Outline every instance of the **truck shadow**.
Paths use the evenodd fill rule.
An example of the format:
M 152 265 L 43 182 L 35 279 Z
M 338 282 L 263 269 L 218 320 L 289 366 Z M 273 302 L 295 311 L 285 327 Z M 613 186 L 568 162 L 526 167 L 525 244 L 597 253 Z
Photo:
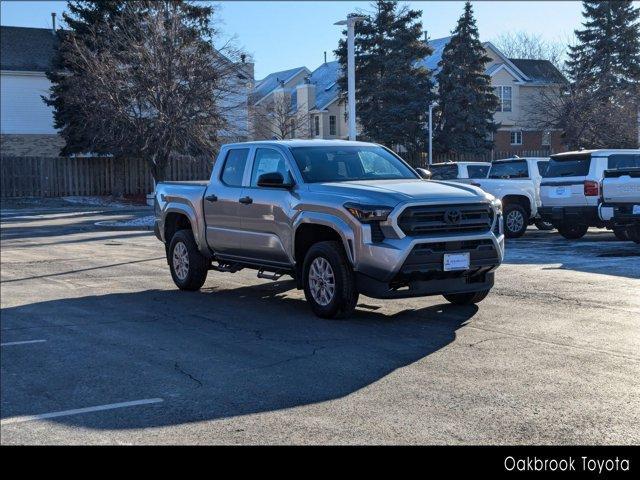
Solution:
M 353 394 L 405 366 L 420 361 L 454 341 L 457 329 L 474 316 L 479 308 L 438 305 L 388 315 L 360 307 L 352 319 L 336 321 L 316 319 L 298 293 L 288 294 L 293 282 L 280 282 L 236 288 L 212 287 L 198 293 L 156 290 L 62 299 L 3 309 L 3 342 L 35 335 L 48 341 L 31 347 L 28 356 L 24 347 L 2 348 L 2 419 L 149 398 L 163 398 L 163 403 L 94 413 L 51 418 L 47 421 L 95 429 L 125 429 L 167 426 L 274 411 L 329 401 Z

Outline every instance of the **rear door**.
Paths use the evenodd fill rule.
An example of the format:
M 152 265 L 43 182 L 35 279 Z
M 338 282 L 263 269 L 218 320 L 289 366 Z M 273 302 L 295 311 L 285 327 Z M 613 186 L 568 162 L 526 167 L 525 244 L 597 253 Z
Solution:
M 555 206 L 585 206 L 590 205 L 584 193 L 584 183 L 589 174 L 592 162 L 590 153 L 585 154 L 563 155 L 558 158 L 552 157 L 540 186 L 540 194 L 542 203 L 544 207 Z
M 248 175 L 248 161 L 252 148 L 230 148 L 223 159 L 224 163 L 217 179 L 212 176 L 212 178 L 205 194 L 204 203 L 207 243 L 217 253 L 222 254 L 237 255 L 241 254 L 241 243 L 238 239 L 242 233 L 242 228 L 239 210 L 245 176 Z

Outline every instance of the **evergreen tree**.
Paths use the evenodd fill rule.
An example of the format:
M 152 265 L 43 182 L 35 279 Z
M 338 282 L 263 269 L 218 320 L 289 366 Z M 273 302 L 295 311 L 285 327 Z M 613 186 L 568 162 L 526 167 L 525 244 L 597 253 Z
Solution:
M 479 39 L 478 31 L 470 2 L 466 2 L 463 15 L 461 16 L 449 42 L 444 50 L 440 64 L 441 70 L 437 75 L 439 102 L 437 125 L 435 135 L 434 148 L 438 151 L 446 153 L 485 153 L 493 147 L 491 136 L 498 127 L 493 121 L 493 115 L 498 106 L 498 99 L 493 93 L 489 76 L 484 73 L 486 64 L 490 61 Z
M 634 8 L 631 0 L 603 1 L 585 0 L 583 4 L 583 14 L 586 20 L 583 24 L 585 29 L 575 31 L 579 44 L 570 47 L 569 55 L 570 59 L 567 63 L 568 73 L 575 82 L 595 91 L 604 89 L 609 90 L 629 87 L 640 82 L 640 21 L 640 8 Z
M 423 41 L 424 35 L 420 19 L 422 12 L 399 6 L 397 2 L 379 0 L 374 5 L 375 11 L 366 16 L 366 20 L 356 24 L 356 98 L 358 119 L 364 136 L 389 147 L 400 145 L 407 148 L 407 158 L 415 163 L 418 152 L 424 149 L 426 135 L 425 128 L 426 113 L 433 98 L 433 84 L 428 70 L 418 63 L 431 53 L 430 47 Z M 335 52 L 342 67 L 343 74 L 338 81 L 341 90 L 346 96 L 347 88 L 347 44 L 343 38 Z

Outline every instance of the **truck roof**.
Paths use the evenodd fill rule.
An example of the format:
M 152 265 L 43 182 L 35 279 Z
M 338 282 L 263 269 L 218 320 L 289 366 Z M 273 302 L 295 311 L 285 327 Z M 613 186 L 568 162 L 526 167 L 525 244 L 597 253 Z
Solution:
M 286 140 L 271 140 L 253 141 L 234 143 L 224 145 L 227 147 L 237 147 L 251 145 L 275 145 L 284 146 L 289 148 L 300 147 L 313 147 L 342 146 L 379 146 L 378 144 L 367 142 L 342 140 L 306 139 L 288 139 Z

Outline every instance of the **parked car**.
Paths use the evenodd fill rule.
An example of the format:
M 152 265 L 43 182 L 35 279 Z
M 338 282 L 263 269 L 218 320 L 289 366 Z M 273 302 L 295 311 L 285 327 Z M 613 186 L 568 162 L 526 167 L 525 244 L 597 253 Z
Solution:
M 538 217 L 538 208 L 540 204 L 539 188 L 542 179 L 541 170 L 545 170 L 549 158 L 539 157 L 531 157 L 523 158 L 515 157 L 508 159 L 503 159 L 492 162 L 487 177 L 473 180 L 472 185 L 478 186 L 502 201 L 504 213 L 504 230 L 506 238 L 517 238 L 524 234 L 529 224 L 534 223 L 539 229 L 546 230 L 553 228 L 550 224 L 546 224 Z
M 613 228 L 611 221 L 601 219 L 598 212 L 598 206 L 600 202 L 600 186 L 605 170 L 634 167 L 640 167 L 640 150 L 586 150 L 569 152 L 552 155 L 545 178 L 541 184 L 541 192 L 542 206 L 539 213 L 545 221 L 552 223 L 562 236 L 568 239 L 577 239 L 585 235 L 589 227 Z M 613 231 L 620 236 L 620 229 Z
M 601 202 L 599 206 L 599 217 L 604 222 L 610 222 L 617 237 L 622 240 L 631 240 L 640 244 L 640 154 L 633 163 L 638 164 L 638 167 L 626 168 L 620 168 L 613 170 L 605 170 L 603 179 L 601 183 Z
M 431 179 L 436 180 L 460 180 L 464 183 L 469 183 L 468 179 L 481 178 L 486 178 L 490 167 L 492 163 L 486 162 L 461 161 L 459 162 L 446 162 L 431 164 L 428 169 L 431 173 Z
M 155 234 L 165 244 L 167 259 L 175 285 L 184 290 L 198 290 L 205 281 L 208 271 L 236 272 L 244 268 L 257 269 L 258 277 L 275 280 L 286 274 L 294 277 L 315 314 L 327 318 L 348 316 L 355 307 L 359 294 L 377 298 L 397 298 L 432 295 L 441 295 L 454 304 L 474 304 L 486 297 L 493 285 L 495 272 L 504 255 L 500 201 L 476 187 L 424 179 L 390 149 L 371 143 L 318 140 L 292 140 L 241 143 L 222 146 L 209 182 L 160 182 L 155 191 Z

